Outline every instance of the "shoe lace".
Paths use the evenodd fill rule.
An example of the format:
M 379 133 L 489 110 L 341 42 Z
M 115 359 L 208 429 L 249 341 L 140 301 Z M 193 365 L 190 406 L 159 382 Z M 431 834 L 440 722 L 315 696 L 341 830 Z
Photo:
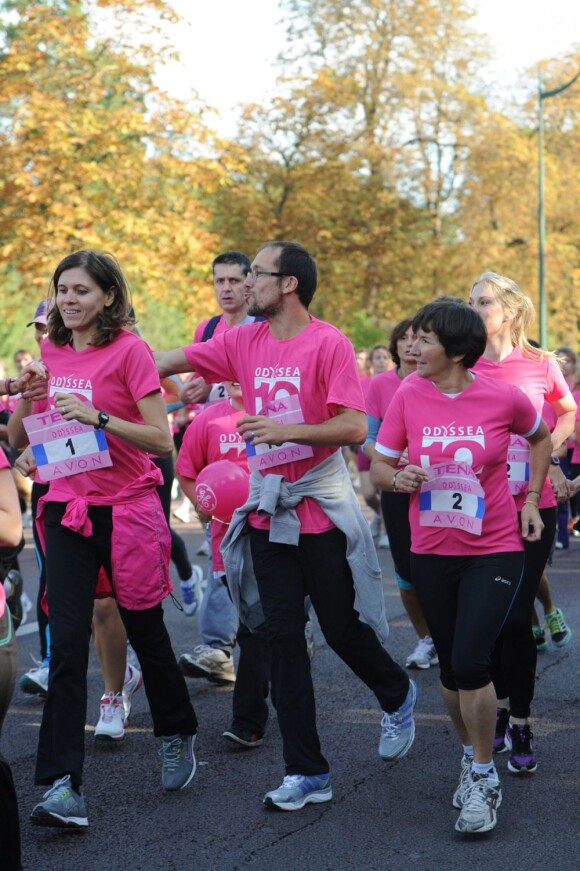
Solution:
M 173 770 L 178 767 L 184 755 L 183 746 L 183 742 L 180 736 L 177 736 L 171 739 L 163 739 L 163 743 L 159 752 L 163 759 L 163 764 L 166 769 Z
M 396 711 L 392 713 L 383 712 L 381 723 L 382 736 L 387 739 L 392 738 L 397 738 L 399 735 L 402 719 L 400 711 Z
M 466 787 L 463 799 L 463 811 L 470 811 L 479 812 L 485 808 L 488 797 L 488 790 L 490 787 L 489 778 L 482 776 L 478 777 L 476 775 L 471 784 Z
M 531 742 L 533 735 L 529 726 L 512 725 L 510 729 L 510 734 L 512 745 L 512 753 L 519 755 L 531 755 L 532 751 Z
M 432 642 L 430 638 L 420 638 L 418 643 L 416 649 L 415 653 L 421 655 L 430 656 L 432 652 L 433 646 Z
M 205 656 L 212 653 L 215 650 L 211 646 L 203 644 L 194 646 L 193 651 L 194 656 Z
M 286 775 L 284 777 L 282 786 L 287 788 L 291 788 L 297 785 L 302 782 L 303 776 L 301 775 Z
M 103 721 L 108 723 L 112 722 L 117 709 L 122 705 L 122 698 L 111 692 L 103 696 L 101 700 L 101 717 Z
M 49 798 L 60 799 L 66 797 L 72 790 L 72 784 L 68 775 L 56 781 L 46 792 L 43 797 L 44 799 Z
M 546 621 L 548 625 L 550 633 L 553 635 L 559 633 L 563 633 L 566 631 L 567 627 L 563 618 L 562 612 L 558 610 L 550 615 L 546 616 Z

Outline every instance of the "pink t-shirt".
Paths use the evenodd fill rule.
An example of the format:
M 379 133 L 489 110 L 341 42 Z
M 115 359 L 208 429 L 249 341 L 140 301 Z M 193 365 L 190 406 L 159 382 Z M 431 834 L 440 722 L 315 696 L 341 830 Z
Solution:
M 366 399 L 367 414 L 372 417 L 382 420 L 389 405 L 402 382 L 397 373 L 397 369 L 393 369 L 386 372 L 377 374 L 372 380 Z
M 34 413 L 54 407 L 54 396 L 58 393 L 73 393 L 95 408 L 134 423 L 144 423 L 136 403 L 149 394 L 160 390 L 160 381 L 151 350 L 143 340 L 126 330 L 122 330 L 109 345 L 96 347 L 90 346 L 78 353 L 68 345 L 59 347 L 44 339 L 41 348 L 42 358 L 49 371 L 49 399 L 34 404 Z M 74 496 L 99 497 L 114 496 L 144 474 L 155 468 L 148 454 L 104 430 L 112 460 L 112 466 L 94 471 L 88 471 L 51 481 L 48 496 L 56 501 L 67 501 Z
M 10 468 L 10 463 L 3 450 L 0 449 L 0 469 Z
M 194 419 L 185 433 L 176 464 L 177 473 L 195 481 L 199 474 L 208 464 L 221 460 L 229 460 L 248 472 L 245 442 L 237 430 L 236 423 L 247 412 L 233 408 L 229 399 L 212 404 Z M 227 524 L 214 520 L 211 524 L 212 567 L 214 572 L 225 573 L 220 546 L 228 528 Z
M 514 500 L 510 495 L 506 473 L 506 459 L 510 433 L 529 435 L 539 427 L 540 417 L 522 391 L 509 384 L 500 384 L 479 374 L 472 383 L 455 398 L 443 394 L 428 380 L 418 377 L 405 379 L 389 406 L 389 413 L 382 423 L 378 436 L 376 450 L 386 456 L 398 458 L 407 446 L 409 454 L 409 463 L 431 469 L 446 466 L 448 470 L 473 479 L 475 487 L 483 490 L 478 510 L 482 534 L 473 534 L 463 529 L 420 525 L 420 508 L 425 510 L 426 484 L 422 485 L 421 492 L 411 495 L 409 514 L 413 552 L 421 554 L 462 555 L 518 551 L 523 549 Z M 455 522 L 455 515 L 450 514 L 450 522 Z M 462 493 L 451 493 L 456 498 Z
M 542 414 L 544 402 L 555 403 L 571 393 L 568 385 L 557 363 L 550 356 L 540 360 L 525 356 L 517 345 L 515 346 L 510 355 L 500 362 L 491 361 L 481 357 L 475 365 L 474 371 L 499 380 L 513 384 L 526 394 L 539 414 Z M 547 476 L 539 503 L 541 508 L 554 507 L 556 502 L 551 483 Z M 517 507 L 520 511 L 526 496 L 528 487 L 524 487 L 521 493 L 515 497 Z
M 311 317 L 309 325 L 296 336 L 282 341 L 272 336 L 268 322 L 263 322 L 230 330 L 206 342 L 189 345 L 183 349 L 189 362 L 207 381 L 236 380 L 240 382 L 247 414 L 256 415 L 277 401 L 288 398 L 299 405 L 304 421 L 309 424 L 319 424 L 337 415 L 337 405 L 365 412 L 365 407 L 352 344 L 340 331 L 331 325 Z M 263 472 L 280 474 L 293 483 L 337 450 L 333 447 L 313 447 L 311 457 L 283 463 Z M 332 528 L 331 522 L 314 500 L 305 497 L 296 508 L 303 533 L 318 533 Z M 269 520 L 252 514 L 249 521 L 253 527 L 268 529 Z
M 580 441 L 573 440 L 571 443 L 573 450 L 571 457 L 571 463 L 580 464 Z M 577 404 L 576 417 L 576 421 L 580 421 L 580 390 L 576 390 L 573 394 L 574 399 Z

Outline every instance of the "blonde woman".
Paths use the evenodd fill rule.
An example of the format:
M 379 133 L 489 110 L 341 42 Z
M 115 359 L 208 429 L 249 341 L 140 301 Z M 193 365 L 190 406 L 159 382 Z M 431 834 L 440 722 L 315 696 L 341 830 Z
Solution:
M 553 542 L 556 528 L 556 500 L 567 498 L 567 483 L 555 452 L 573 431 L 576 405 L 555 357 L 531 344 L 527 336 L 535 317 L 535 309 L 531 300 L 512 279 L 493 272 L 484 272 L 472 286 L 468 303 L 482 316 L 487 332 L 486 349 L 473 369 L 489 377 L 514 384 L 525 392 L 540 415 L 545 401 L 550 404 L 557 417 L 551 436 L 553 451 L 549 476 L 538 492 L 528 488 L 529 456 L 526 446 L 516 438 L 512 439 L 508 453 L 508 480 L 519 513 L 529 500 L 537 502 L 544 527 L 540 541 L 525 541 L 525 570 L 518 594 L 495 649 L 493 675 L 498 701 L 498 706 L 494 752 L 501 753 L 509 750 L 508 770 L 517 775 L 536 772 L 537 762 L 529 719 L 534 690 L 537 653 L 532 627 L 532 607 Z M 555 618 L 564 620 L 560 612 Z

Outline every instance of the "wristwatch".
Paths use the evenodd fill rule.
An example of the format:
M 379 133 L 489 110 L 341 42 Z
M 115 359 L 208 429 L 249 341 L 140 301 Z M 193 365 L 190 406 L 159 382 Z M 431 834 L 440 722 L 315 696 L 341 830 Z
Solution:
M 98 423 L 95 428 L 98 429 L 104 429 L 109 421 L 109 416 L 107 412 L 102 410 L 98 412 Z
M 557 456 L 553 455 L 552 455 L 550 459 L 550 465 L 555 466 L 560 466 L 561 464 L 560 460 Z

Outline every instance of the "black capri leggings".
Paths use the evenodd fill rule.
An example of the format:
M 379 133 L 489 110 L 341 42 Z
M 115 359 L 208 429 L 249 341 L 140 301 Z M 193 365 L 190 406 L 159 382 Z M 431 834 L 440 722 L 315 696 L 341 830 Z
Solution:
M 411 555 L 411 567 L 413 582 L 439 657 L 441 683 L 448 690 L 475 690 L 485 686 L 491 682 L 491 656 L 494 645 L 509 612 L 521 581 L 523 566 L 523 552 L 510 552 L 473 556 Z
M 509 698 L 511 714 L 519 719 L 529 717 L 534 693 L 537 658 L 537 650 L 532 629 L 532 609 L 539 586 L 553 543 L 556 530 L 556 508 L 539 509 L 544 526 L 540 542 L 524 542 L 525 563 L 524 574 L 514 605 L 494 649 L 492 663 L 492 676 L 498 699 Z

